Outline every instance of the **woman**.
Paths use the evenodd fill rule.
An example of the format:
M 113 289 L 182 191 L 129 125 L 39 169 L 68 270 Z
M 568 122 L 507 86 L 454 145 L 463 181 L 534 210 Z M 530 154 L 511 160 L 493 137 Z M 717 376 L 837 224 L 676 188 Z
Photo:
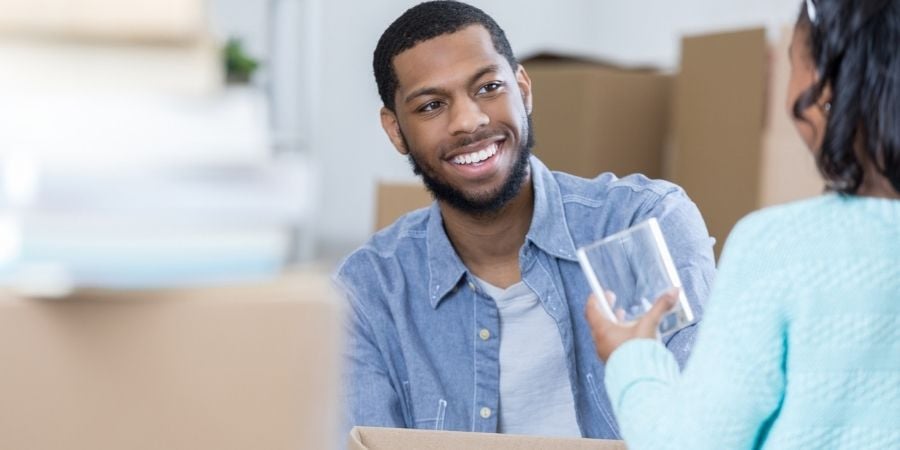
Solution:
M 693 353 L 682 375 L 673 359 L 655 337 L 659 320 L 674 302 L 666 295 L 638 323 L 627 327 L 607 321 L 591 298 L 586 311 L 599 355 L 606 363 L 606 386 L 629 449 L 842 448 L 900 448 L 900 0 L 806 0 L 795 28 L 790 54 L 792 69 L 788 100 L 799 133 L 813 153 L 830 192 L 818 198 L 756 212 L 741 221 L 730 235 Z

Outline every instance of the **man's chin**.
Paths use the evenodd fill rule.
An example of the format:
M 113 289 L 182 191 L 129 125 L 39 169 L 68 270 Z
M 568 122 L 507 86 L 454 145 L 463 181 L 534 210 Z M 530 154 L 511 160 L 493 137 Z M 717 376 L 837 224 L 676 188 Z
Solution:
M 433 186 L 426 181 L 426 185 L 436 199 L 442 203 L 459 211 L 474 215 L 489 215 L 500 211 L 522 191 L 521 179 L 519 186 L 513 187 L 509 186 L 510 180 L 506 180 L 503 184 L 490 190 L 474 193 L 457 190 L 446 186 Z
M 461 192 L 447 186 L 435 186 L 426 182 L 426 186 L 435 198 L 441 203 L 463 212 L 480 214 L 481 213 L 486 213 L 498 208 L 500 192 L 493 192 L 474 195 Z

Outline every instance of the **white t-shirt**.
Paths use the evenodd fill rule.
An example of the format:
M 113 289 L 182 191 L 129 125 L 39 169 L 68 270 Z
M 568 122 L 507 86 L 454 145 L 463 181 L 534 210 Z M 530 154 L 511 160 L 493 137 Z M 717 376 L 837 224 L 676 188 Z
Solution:
M 500 322 L 500 403 L 498 425 L 500 433 L 554 436 L 582 437 L 577 423 L 574 400 L 561 336 L 555 321 L 544 309 L 535 293 L 522 281 L 503 290 L 476 278 L 486 293 L 494 299 L 499 310 Z

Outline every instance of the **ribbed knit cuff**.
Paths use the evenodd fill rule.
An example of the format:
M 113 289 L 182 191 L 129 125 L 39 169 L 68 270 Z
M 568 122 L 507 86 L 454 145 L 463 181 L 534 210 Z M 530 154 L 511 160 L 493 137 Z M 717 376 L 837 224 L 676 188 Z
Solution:
M 613 352 L 606 365 L 604 378 L 606 389 L 614 409 L 618 412 L 621 400 L 628 389 L 638 383 L 645 381 L 657 382 L 667 384 L 675 381 L 679 376 L 679 367 L 674 357 L 658 340 L 648 339 L 635 339 L 626 342 Z

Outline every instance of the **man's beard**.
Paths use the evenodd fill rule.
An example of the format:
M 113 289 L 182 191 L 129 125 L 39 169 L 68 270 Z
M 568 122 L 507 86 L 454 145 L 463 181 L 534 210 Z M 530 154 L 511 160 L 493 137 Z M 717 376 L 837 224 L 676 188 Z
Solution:
M 530 113 L 526 119 L 525 140 L 520 144 L 512 170 L 506 180 L 497 191 L 475 198 L 469 196 L 452 186 L 433 172 L 427 169 L 417 161 L 401 129 L 401 136 L 408 151 L 408 158 L 415 174 L 421 176 L 426 186 L 435 199 L 443 202 L 460 211 L 476 215 L 484 215 L 499 211 L 519 194 L 525 179 L 528 174 L 529 164 L 529 157 L 534 144 L 532 121 Z

